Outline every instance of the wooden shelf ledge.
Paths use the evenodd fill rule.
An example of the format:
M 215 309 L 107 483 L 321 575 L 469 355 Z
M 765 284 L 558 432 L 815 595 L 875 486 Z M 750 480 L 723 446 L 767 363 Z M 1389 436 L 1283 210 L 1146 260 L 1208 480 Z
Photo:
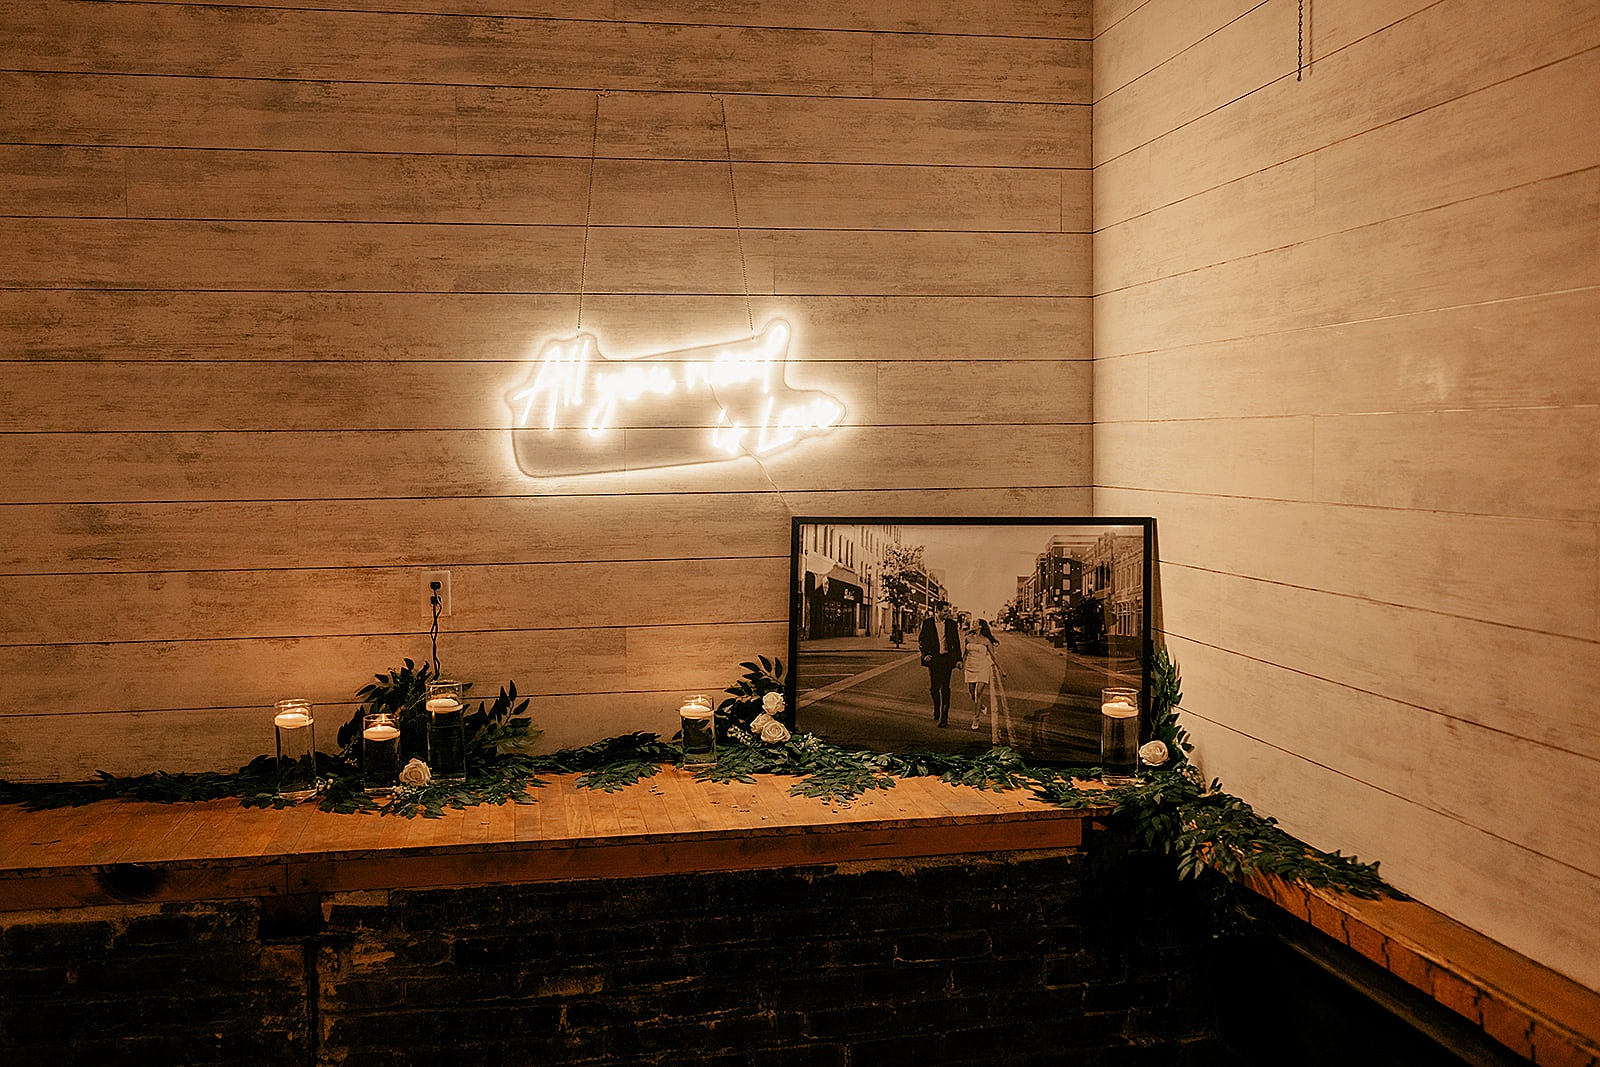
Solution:
M 1416 901 L 1391 899 L 1369 900 L 1257 875 L 1245 881 L 1252 890 L 1411 985 L 1472 1023 L 1511 1051 L 1543 1067 L 1600 1067 L 1600 995 Z
M 546 776 L 531 805 L 482 806 L 448 811 L 439 819 L 329 814 L 307 805 L 281 809 L 243 808 L 235 799 L 173 805 L 121 800 L 33 813 L 11 806 L 0 820 L 0 911 L 90 906 L 135 901 L 172 901 L 656 875 L 1081 846 L 1091 812 L 1067 811 L 1035 799 L 1027 791 L 986 792 L 925 778 L 904 779 L 843 805 L 788 795 L 796 779 L 761 775 L 753 784 L 700 782 L 674 766 L 655 777 L 610 793 L 578 788 L 575 775 Z

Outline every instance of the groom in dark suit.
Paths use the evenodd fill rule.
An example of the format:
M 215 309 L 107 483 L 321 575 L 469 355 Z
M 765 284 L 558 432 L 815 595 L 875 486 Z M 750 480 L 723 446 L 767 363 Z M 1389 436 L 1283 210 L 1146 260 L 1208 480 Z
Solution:
M 947 725 L 951 699 L 950 673 L 962 662 L 962 647 L 958 625 L 950 615 L 948 603 L 941 601 L 935 605 L 935 614 L 923 622 L 919 634 L 919 647 L 922 663 L 929 671 L 934 720 L 941 729 Z

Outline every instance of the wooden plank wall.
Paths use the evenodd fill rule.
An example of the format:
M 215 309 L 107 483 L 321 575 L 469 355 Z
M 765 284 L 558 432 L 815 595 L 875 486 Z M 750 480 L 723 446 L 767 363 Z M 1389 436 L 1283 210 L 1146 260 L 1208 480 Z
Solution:
M 515 679 L 553 746 L 586 742 L 628 729 L 675 729 L 675 693 L 731 683 L 743 658 L 784 652 L 791 514 L 1083 514 L 1091 504 L 1089 2 L 614 0 L 320 0 L 310 3 L 43 0 L 0 8 L 0 466 L 0 674 L 0 778 L 46 779 L 169 768 L 227 768 L 271 747 L 269 703 L 296 694 L 320 704 L 324 745 L 370 674 L 429 653 L 421 573 L 450 569 L 454 604 L 439 643 L 442 666 L 489 689 Z M 600 478 L 530 481 L 513 464 L 505 392 L 523 381 L 538 342 L 575 331 L 583 323 L 618 357 L 737 337 L 779 314 L 795 326 L 790 383 L 834 392 L 849 408 L 844 427 L 769 460 L 650 472 L 647 444 L 625 445 L 629 470 Z
M 1600 403 L 1600 4 L 1549 0 L 1506 5 L 1488 0 L 1101 0 L 1095 6 L 1095 507 L 1158 517 L 1164 631 L 1183 672 L 1188 716 L 1205 769 L 1310 842 L 1372 858 L 1401 890 L 1597 990 L 1600 986 L 1600 834 Z

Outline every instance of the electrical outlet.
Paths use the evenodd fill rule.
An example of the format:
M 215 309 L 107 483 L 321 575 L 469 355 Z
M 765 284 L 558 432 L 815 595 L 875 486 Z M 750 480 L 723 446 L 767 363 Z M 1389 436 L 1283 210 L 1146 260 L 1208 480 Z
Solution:
M 441 617 L 452 616 L 451 575 L 449 570 L 424 571 L 421 578 L 422 594 L 422 605 L 425 617 L 431 621 L 433 610 L 432 598 L 435 594 L 440 598 L 439 613 Z M 438 583 L 438 590 L 433 589 L 434 583 Z

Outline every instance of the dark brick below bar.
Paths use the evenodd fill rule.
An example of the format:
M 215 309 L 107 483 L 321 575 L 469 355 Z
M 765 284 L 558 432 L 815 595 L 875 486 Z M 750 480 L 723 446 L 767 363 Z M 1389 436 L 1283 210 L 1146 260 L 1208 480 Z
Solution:
M 866 862 L 818 867 L 499 886 L 332 894 L 319 900 L 321 923 L 308 921 L 306 903 L 273 905 L 264 920 L 259 901 L 176 903 L 12 914 L 0 940 L 5 996 L 0 1011 L 0 1059 L 60 1063 L 211 1063 L 554 1064 L 790 1064 L 1222 1064 L 1231 1062 L 1216 1035 L 1210 939 L 1169 890 L 1147 885 L 1127 893 L 1090 892 L 1081 851 L 1054 850 L 996 856 Z

